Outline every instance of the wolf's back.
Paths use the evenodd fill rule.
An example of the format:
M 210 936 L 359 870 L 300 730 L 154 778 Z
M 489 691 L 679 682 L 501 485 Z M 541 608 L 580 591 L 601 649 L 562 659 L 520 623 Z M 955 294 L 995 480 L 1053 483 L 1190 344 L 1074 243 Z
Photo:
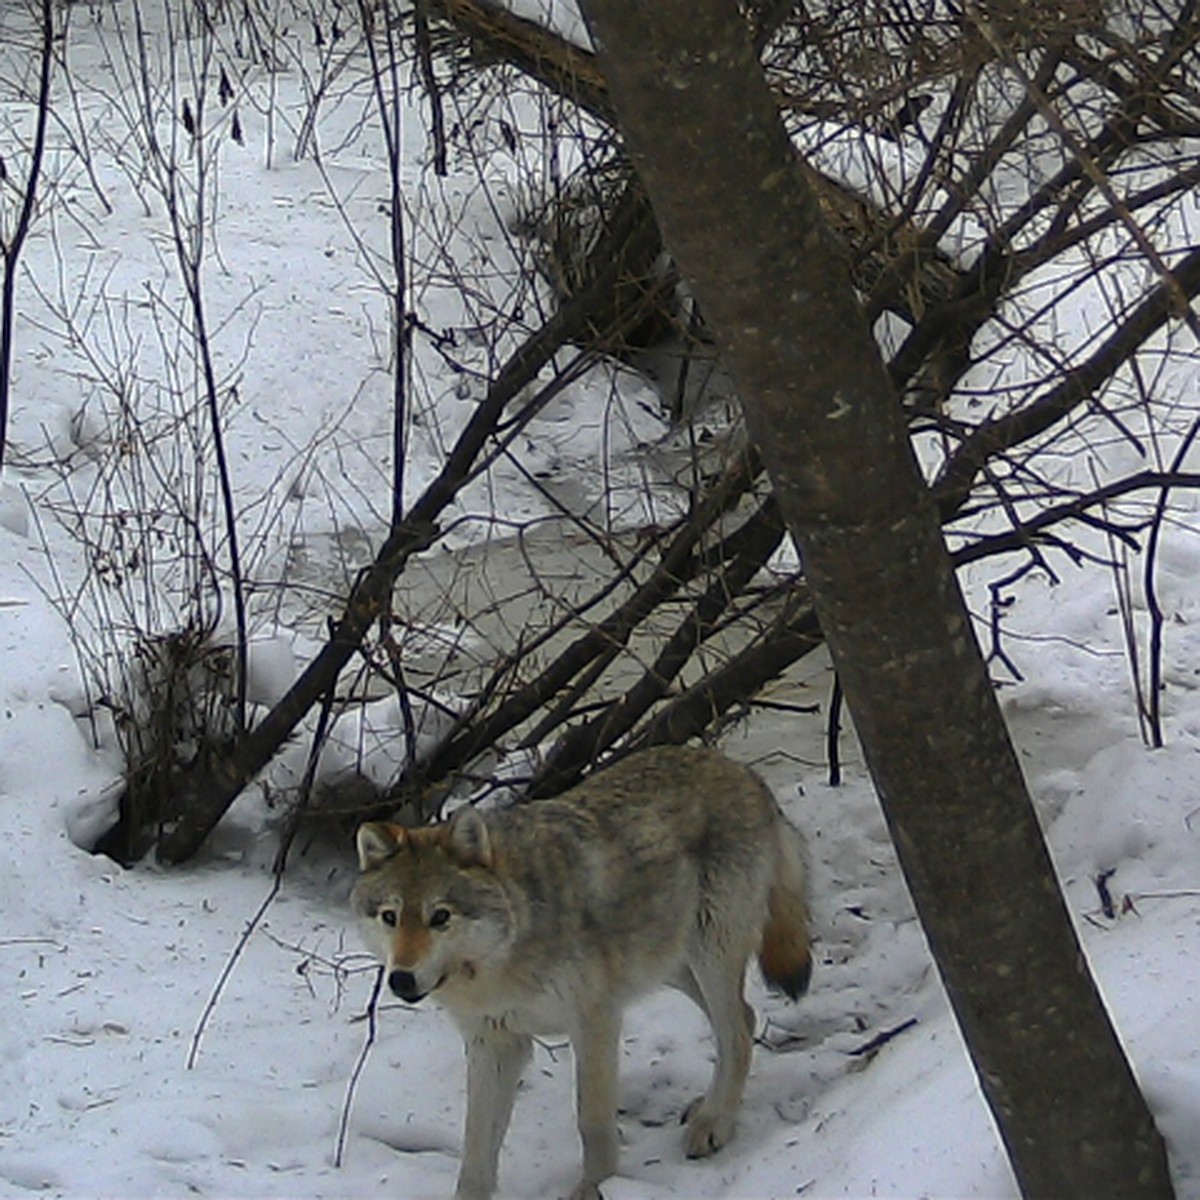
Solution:
M 698 865 L 700 889 L 709 892 L 706 902 L 742 924 L 762 921 L 757 957 L 766 981 L 796 1001 L 806 992 L 811 974 L 806 846 L 800 833 L 786 818 L 764 781 L 750 769 L 713 750 L 663 745 L 636 755 L 596 775 L 570 795 L 593 812 L 604 811 L 617 835 L 624 865 L 630 869 L 631 891 L 650 886 L 659 894 L 688 862 Z M 765 897 L 766 909 L 741 907 L 746 902 L 761 906 Z

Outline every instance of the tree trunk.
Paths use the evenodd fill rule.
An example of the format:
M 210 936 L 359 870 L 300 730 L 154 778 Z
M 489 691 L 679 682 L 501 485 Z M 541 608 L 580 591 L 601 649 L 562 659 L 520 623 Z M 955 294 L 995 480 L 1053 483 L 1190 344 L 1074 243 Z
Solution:
M 582 0 L 624 136 L 669 247 L 699 301 L 737 379 L 751 433 L 761 451 L 788 527 L 801 547 L 806 574 L 906 876 L 977 1072 L 1025 1197 L 1170 1197 L 1165 1151 L 1085 964 L 1014 754 L 894 395 L 869 330 L 753 53 L 750 31 L 734 0 Z

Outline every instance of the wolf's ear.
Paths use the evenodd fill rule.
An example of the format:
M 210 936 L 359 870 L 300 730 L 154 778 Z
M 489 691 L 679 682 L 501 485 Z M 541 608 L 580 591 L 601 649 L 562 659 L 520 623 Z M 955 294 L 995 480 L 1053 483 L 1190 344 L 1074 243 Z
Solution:
M 386 823 L 363 823 L 357 831 L 357 846 L 360 870 L 365 871 L 372 869 L 396 853 L 405 840 L 406 832 L 402 826 Z
M 473 807 L 468 805 L 458 810 L 451 819 L 449 831 L 449 845 L 454 856 L 461 866 L 479 865 L 487 867 L 492 865 L 492 851 L 487 826 L 481 814 Z

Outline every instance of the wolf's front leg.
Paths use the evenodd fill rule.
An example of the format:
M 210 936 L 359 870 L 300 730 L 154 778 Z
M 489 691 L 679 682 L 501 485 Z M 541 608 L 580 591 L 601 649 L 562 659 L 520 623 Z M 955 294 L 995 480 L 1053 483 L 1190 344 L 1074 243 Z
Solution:
M 508 1126 L 521 1073 L 530 1057 L 531 1039 L 527 1036 L 492 1030 L 465 1033 L 467 1061 L 467 1104 L 462 1161 L 455 1194 L 457 1200 L 488 1200 L 495 1191 L 499 1150 Z
M 585 1014 L 580 1028 L 572 1037 L 576 1063 L 577 1112 L 583 1155 L 582 1176 L 570 1200 L 600 1200 L 599 1184 L 616 1171 L 618 1163 L 618 1142 L 616 1121 L 618 1056 L 621 1015 L 618 1010 L 599 1008 Z

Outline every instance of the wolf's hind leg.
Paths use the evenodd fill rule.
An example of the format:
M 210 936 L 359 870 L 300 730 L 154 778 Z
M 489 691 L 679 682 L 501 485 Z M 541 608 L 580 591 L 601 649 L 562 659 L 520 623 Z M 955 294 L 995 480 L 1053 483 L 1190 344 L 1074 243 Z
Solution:
M 723 955 L 692 962 L 688 971 L 699 995 L 693 997 L 708 1016 L 716 1040 L 717 1054 L 713 1077 L 708 1092 L 686 1112 L 685 1150 L 688 1157 L 704 1157 L 721 1148 L 732 1137 L 750 1063 L 754 1014 L 742 995 L 745 957 Z M 682 989 L 693 994 L 687 986 Z
M 499 1151 L 510 1120 L 519 1079 L 531 1053 L 531 1037 L 490 1030 L 485 1033 L 466 1034 L 467 1068 L 467 1105 L 462 1162 L 455 1194 L 456 1200 L 488 1200 L 495 1190 Z
M 702 991 L 694 973 L 686 964 L 667 984 L 686 995 L 712 1023 L 712 1018 Z M 753 1037 L 756 1019 L 754 1009 L 742 998 L 743 1015 L 749 1034 Z
M 599 1184 L 616 1171 L 618 1163 L 618 1142 L 616 1120 L 618 1060 L 621 1014 L 618 1008 L 597 1007 L 583 1015 L 581 1026 L 572 1036 L 576 1067 L 576 1094 L 579 1129 L 583 1153 L 582 1176 L 570 1200 L 600 1200 Z

